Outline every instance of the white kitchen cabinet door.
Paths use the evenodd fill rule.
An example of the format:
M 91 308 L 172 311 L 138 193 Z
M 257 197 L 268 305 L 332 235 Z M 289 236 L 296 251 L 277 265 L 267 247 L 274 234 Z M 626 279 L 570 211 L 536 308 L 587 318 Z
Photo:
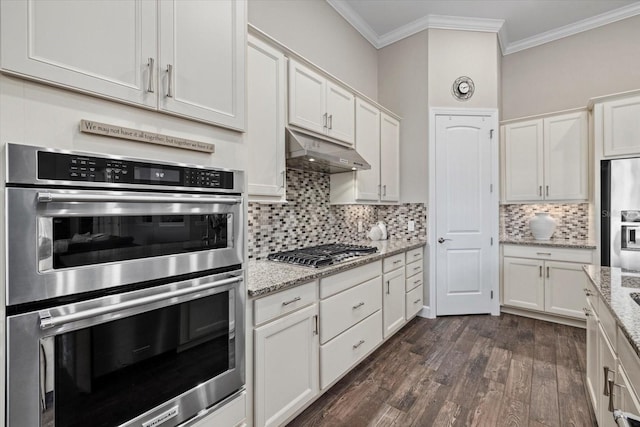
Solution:
M 530 201 L 543 200 L 543 166 L 544 162 L 543 155 L 543 120 L 529 121 L 510 124 L 504 126 L 504 167 L 505 201 Z
M 379 109 L 363 100 L 359 98 L 356 101 L 356 149 L 361 156 L 371 165 L 371 169 L 356 172 L 356 200 L 361 201 L 378 201 L 380 196 L 379 192 L 380 188 L 380 118 L 381 114 Z
M 599 327 L 598 355 L 601 366 L 600 375 L 600 379 L 597 390 L 599 395 L 599 412 L 597 413 L 598 427 L 618 427 L 613 418 L 612 413 L 608 410 L 609 402 L 608 392 L 604 393 L 605 387 L 604 368 L 609 368 L 610 371 L 607 378 L 612 380 L 617 381 L 616 371 L 617 365 L 616 355 L 605 334 L 603 329 Z M 620 403 L 620 391 L 614 389 L 614 407 L 619 407 Z
M 143 0 L 125 0 L 110 2 L 75 0 L 61 1 L 54 0 L 41 1 L 30 0 L 26 1 L 0 1 L 0 67 L 5 71 L 51 84 L 121 101 L 156 108 L 157 98 L 153 61 L 157 56 L 157 14 L 156 3 Z
M 541 311 L 544 311 L 544 290 L 543 261 L 531 259 L 503 257 L 503 266 L 504 304 L 512 306 Z
M 312 305 L 255 329 L 254 333 L 255 343 L 255 416 L 256 426 L 281 426 L 285 420 L 317 395 L 319 391 L 319 340 L 317 326 L 318 304 Z
M 325 134 L 326 130 L 328 117 L 326 109 L 326 79 L 319 74 L 300 64 L 293 60 L 289 60 L 289 123 L 318 133 Z
M 328 115 L 327 120 L 327 135 L 334 138 L 353 145 L 355 141 L 355 96 L 350 92 L 342 87 L 331 82 L 327 81 L 326 91 L 327 89 L 326 99 L 327 105 L 326 110 Z
M 617 377 L 618 379 L 616 383 L 620 386 L 616 387 L 615 392 L 620 394 L 619 401 L 620 406 L 615 408 L 639 416 L 640 414 L 640 402 L 637 395 L 635 394 L 633 386 L 625 370 L 622 365 L 618 364 L 619 373 Z
M 640 97 L 630 97 L 603 103 L 603 114 L 602 121 L 604 152 L 604 156 L 633 155 L 640 155 L 640 119 Z M 600 119 L 596 116 L 596 120 Z
M 587 392 L 592 404 L 595 414 L 599 414 L 599 395 L 602 391 L 599 387 L 599 380 L 602 375 L 599 362 L 598 347 L 598 339 L 599 329 L 596 313 L 592 305 L 587 301 L 585 305 L 588 312 L 586 322 L 586 353 L 587 357 L 586 376 L 586 384 Z
M 544 119 L 544 196 L 545 200 L 588 200 L 588 124 L 586 111 L 549 117 Z
M 285 123 L 286 60 L 283 53 L 250 35 L 248 45 L 248 82 L 247 86 L 248 96 L 248 116 L 247 141 L 250 155 L 247 168 L 248 186 L 248 192 L 250 200 L 285 201 Z
M 384 338 L 388 337 L 394 333 L 404 325 L 405 319 L 405 276 L 404 267 L 383 275 L 383 324 Z
M 585 318 L 583 309 L 585 304 L 585 299 L 583 289 L 587 288 L 588 284 L 588 279 L 582 268 L 582 264 L 550 261 L 545 261 L 544 265 L 545 283 L 545 311 L 556 314 L 573 317 L 581 319 Z
M 380 148 L 380 167 L 381 201 L 391 201 L 395 202 L 400 200 L 399 173 L 400 141 L 400 125 L 399 121 L 384 113 L 381 113 Z
M 192 0 L 158 1 L 160 19 L 158 69 L 159 110 L 243 131 L 245 130 L 245 64 L 247 35 L 246 24 L 246 2 L 230 0 L 204 1 Z

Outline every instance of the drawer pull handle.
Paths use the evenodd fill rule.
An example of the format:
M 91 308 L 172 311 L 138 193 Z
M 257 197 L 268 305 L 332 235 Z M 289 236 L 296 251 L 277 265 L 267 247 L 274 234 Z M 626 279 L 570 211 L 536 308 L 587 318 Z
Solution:
M 420 298 L 416 300 L 415 299 L 414 304 L 420 303 L 419 302 L 422 300 Z
M 359 347 L 366 342 L 364 340 L 360 340 L 357 344 L 353 345 L 353 349 L 357 349 Z
M 418 257 L 422 255 L 420 253 L 417 253 L 413 254 L 414 259 L 416 257 Z
M 395 265 L 403 261 L 401 260 L 397 260 L 393 262 L 393 265 Z
M 415 268 L 414 266 L 413 271 L 417 271 L 421 269 L 421 267 L 419 266 L 416 267 Z
M 356 305 L 355 305 L 351 308 L 355 309 L 353 310 L 357 309 L 362 306 L 365 305 L 365 302 L 361 302 L 359 303 Z
M 604 386 L 603 395 L 605 396 L 609 396 L 610 394 L 610 388 L 608 387 L 608 383 L 609 381 L 614 382 L 610 380 L 609 379 L 609 373 L 614 373 L 615 375 L 615 371 L 606 366 L 603 367 L 604 375 Z
M 288 305 L 301 300 L 301 296 L 300 298 L 299 296 L 294 298 L 293 299 L 288 301 L 285 301 L 281 304 L 284 306 Z
M 537 252 L 537 255 L 542 255 L 551 256 L 552 254 L 548 252 Z
M 416 280 L 412 283 L 414 283 L 416 285 L 421 283 L 423 281 L 420 279 Z
M 585 295 L 588 296 L 592 296 L 594 295 L 589 289 L 585 288 L 584 289 Z

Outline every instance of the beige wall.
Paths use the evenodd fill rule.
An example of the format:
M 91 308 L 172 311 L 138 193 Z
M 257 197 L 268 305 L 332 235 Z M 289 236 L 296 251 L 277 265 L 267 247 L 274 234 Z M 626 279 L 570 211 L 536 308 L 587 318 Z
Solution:
M 275 39 L 362 93 L 374 100 L 378 100 L 378 57 L 377 50 L 346 21 L 324 0 L 248 0 L 248 18 L 250 23 Z
M 429 71 L 428 102 L 430 107 L 487 108 L 498 108 L 499 69 L 496 58 L 498 41 L 496 33 L 430 29 L 428 33 L 428 47 L 429 51 L 428 62 Z M 453 83 L 459 76 L 469 76 L 475 83 L 475 93 L 470 100 L 463 102 L 459 101 L 452 96 L 451 89 Z
M 428 55 L 428 32 L 424 31 L 379 50 L 379 83 L 378 90 L 380 103 L 402 117 L 400 139 L 400 181 L 402 202 L 427 202 L 427 143 L 428 137 L 427 128 L 428 110 L 427 97 L 428 75 L 427 63 Z
M 587 106 L 589 98 L 631 90 L 640 89 L 640 15 L 621 21 L 532 48 L 505 56 L 502 61 L 502 120 L 509 119 Z

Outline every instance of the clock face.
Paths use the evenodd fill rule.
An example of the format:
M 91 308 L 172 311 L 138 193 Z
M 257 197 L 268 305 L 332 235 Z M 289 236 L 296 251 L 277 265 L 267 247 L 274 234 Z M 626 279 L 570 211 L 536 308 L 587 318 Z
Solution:
M 463 101 L 467 100 L 471 98 L 474 92 L 475 87 L 473 82 L 471 78 L 464 76 L 462 76 L 455 80 L 452 86 L 452 93 L 456 99 Z

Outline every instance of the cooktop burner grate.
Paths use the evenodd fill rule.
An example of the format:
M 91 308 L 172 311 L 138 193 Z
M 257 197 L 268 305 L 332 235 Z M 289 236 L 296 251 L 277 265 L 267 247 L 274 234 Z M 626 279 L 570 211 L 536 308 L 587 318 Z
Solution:
M 335 264 L 354 257 L 375 253 L 378 248 L 371 246 L 355 245 L 336 243 L 298 249 L 270 254 L 267 258 L 269 260 L 317 268 Z

